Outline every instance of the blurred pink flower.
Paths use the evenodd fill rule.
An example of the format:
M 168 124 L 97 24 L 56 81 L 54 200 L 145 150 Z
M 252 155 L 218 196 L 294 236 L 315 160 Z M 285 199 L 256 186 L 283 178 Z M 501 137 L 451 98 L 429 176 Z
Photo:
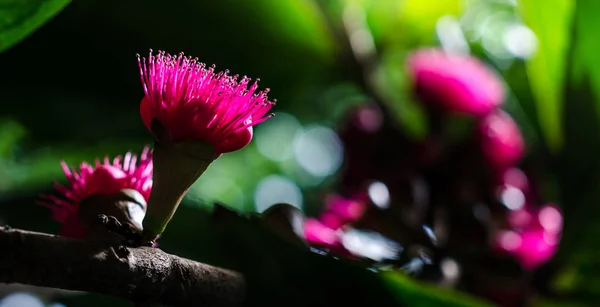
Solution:
M 479 116 L 486 115 L 501 105 L 504 99 L 504 86 L 496 73 L 476 58 L 471 56 L 452 56 L 440 49 L 421 49 L 408 56 L 407 65 L 408 72 L 413 79 L 416 95 L 424 102 L 439 107 L 448 111 Z
M 512 212 L 508 219 L 510 223 L 515 229 L 500 232 L 497 237 L 497 245 L 500 249 L 513 255 L 521 264 L 525 269 L 532 270 L 545 263 L 552 258 L 558 248 L 562 231 L 562 215 L 558 208 L 554 205 L 546 205 L 538 210 L 526 209 L 522 209 Z
M 304 232 L 306 240 L 312 245 L 322 246 L 327 247 L 333 247 L 341 245 L 341 238 L 338 230 L 332 228 L 324 224 L 320 221 L 316 219 L 310 218 L 305 221 L 304 226 Z
M 336 230 L 342 227 L 347 224 L 347 220 L 343 218 L 336 214 L 329 212 L 325 212 L 320 215 L 320 216 L 318 220 L 324 225 L 332 229 Z
M 361 217 L 364 213 L 366 209 L 366 205 L 362 202 L 358 200 L 344 198 L 340 196 L 336 195 L 329 195 L 326 200 L 326 205 L 327 211 L 332 213 L 340 217 L 349 222 L 355 221 Z
M 343 248 L 340 240 L 345 226 L 359 219 L 363 215 L 367 205 L 357 195 L 356 199 L 352 198 L 345 198 L 335 194 L 327 196 L 325 200 L 326 206 L 326 210 L 322 213 L 318 219 L 311 218 L 306 220 L 304 227 L 305 233 L 305 237 L 309 244 L 336 250 L 343 253 Z
M 534 269 L 540 265 L 545 263 L 553 257 L 558 247 L 558 240 L 551 234 L 549 234 L 542 230 L 535 231 L 527 231 L 520 235 L 522 242 L 519 249 L 515 254 L 525 269 Z
M 142 152 L 139 159 L 129 151 L 124 157 L 118 156 L 111 162 L 108 156 L 102 161 L 96 160 L 94 166 L 85 162 L 80 164 L 79 171 L 72 169 L 63 161 L 61 165 L 69 182 L 67 186 L 55 182 L 55 188 L 62 195 L 41 195 L 40 204 L 51 209 L 53 218 L 62 224 L 58 234 L 67 237 L 82 238 L 86 236 L 85 228 L 79 218 L 78 213 L 80 203 L 87 197 L 94 194 L 111 195 L 125 189 L 133 189 L 140 193 L 147 203 L 151 190 L 153 169 L 151 148 L 145 147 Z
M 500 169 L 504 169 L 511 166 L 519 161 L 523 156 L 525 149 L 525 143 L 517 125 L 509 115 L 501 110 L 498 110 L 483 119 L 480 123 L 480 145 L 483 153 L 488 161 L 494 166 Z
M 502 184 L 512 186 L 520 190 L 524 193 L 529 193 L 529 180 L 524 172 L 520 169 L 515 167 L 511 167 L 502 172 L 501 180 Z
M 215 66 L 208 68 L 197 60 L 183 55 L 173 56 L 162 51 L 155 55 L 151 51 L 148 58 L 138 59 L 141 78 L 145 95 L 140 104 L 140 111 L 142 119 L 147 128 L 152 131 L 151 123 L 153 119 L 158 120 L 167 131 L 175 142 L 190 141 L 203 141 L 211 143 L 218 154 L 239 150 L 249 144 L 253 135 L 252 127 L 270 117 L 267 113 L 274 103 L 267 99 L 268 89 L 258 92 L 258 80 L 250 85 L 251 78 L 244 77 L 239 80 L 239 75 L 229 76 L 227 71 L 215 73 Z

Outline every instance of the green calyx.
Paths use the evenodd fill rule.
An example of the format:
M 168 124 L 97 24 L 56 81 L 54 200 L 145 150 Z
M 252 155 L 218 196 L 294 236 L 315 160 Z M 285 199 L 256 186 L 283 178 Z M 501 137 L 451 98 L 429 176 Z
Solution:
M 144 235 L 151 240 L 162 234 L 188 190 L 216 158 L 219 156 L 211 144 L 200 141 L 174 142 L 166 137 L 162 126 L 154 119 L 152 130 L 156 137 L 154 145 L 153 160 L 154 167 L 153 180 L 153 188 L 148 203 L 146 215 L 143 222 Z

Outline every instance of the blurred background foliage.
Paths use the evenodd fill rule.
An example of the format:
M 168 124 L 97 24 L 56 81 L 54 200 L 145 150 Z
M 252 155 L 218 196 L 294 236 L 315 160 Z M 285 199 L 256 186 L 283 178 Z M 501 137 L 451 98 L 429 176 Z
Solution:
M 440 46 L 452 50 L 468 50 L 497 69 L 510 89 L 504 109 L 517 121 L 527 141 L 528 156 L 523 163 L 533 170 L 542 187 L 542 200 L 560 203 L 566 222 L 558 255 L 535 275 L 549 284 L 547 291 L 536 297 L 533 304 L 552 306 L 591 306 L 600 301 L 600 246 L 596 241 L 600 232 L 600 142 L 599 133 L 600 56 L 596 30 L 599 26 L 600 3 L 594 0 L 337 0 L 325 1 L 303 0 L 208 1 L 106 0 L 70 1 L 58 0 L 0 0 L 0 219 L 7 225 L 54 233 L 59 226 L 50 219 L 46 210 L 34 204 L 38 194 L 52 192 L 52 180 L 63 181 L 59 160 L 73 164 L 127 151 L 138 151 L 152 139 L 139 118 L 138 104 L 142 96 L 135 54 L 146 54 L 149 48 L 185 53 L 237 74 L 260 78 L 260 86 L 271 88 L 270 96 L 277 99 L 274 118 L 256 127 L 254 140 L 246 149 L 220 157 L 194 186 L 161 240 L 161 247 L 169 252 L 218 265 L 229 266 L 208 219 L 214 201 L 244 212 L 261 212 L 274 203 L 291 203 L 312 217 L 322 210 L 325 195 L 335 190 L 344 155 L 344 147 L 335 130 L 351 108 L 367 102 L 371 83 L 384 98 L 397 126 L 417 141 L 425 137 L 428 127 L 423 110 L 410 96 L 404 65 L 406 54 L 417 47 Z M 350 7 L 361 9 L 369 32 L 362 42 L 377 52 L 379 63 L 370 67 L 365 81 L 342 38 Z M 437 297 L 448 298 L 447 305 L 477 305 L 459 294 L 413 284 L 403 275 L 394 274 L 385 280 L 393 294 L 411 306 L 434 306 Z M 32 291 L 45 302 L 58 301 L 67 306 L 97 306 L 127 304 L 121 301 L 94 295 L 42 291 L 37 288 L 9 288 L 1 293 Z M 3 300 L 0 306 L 14 306 Z

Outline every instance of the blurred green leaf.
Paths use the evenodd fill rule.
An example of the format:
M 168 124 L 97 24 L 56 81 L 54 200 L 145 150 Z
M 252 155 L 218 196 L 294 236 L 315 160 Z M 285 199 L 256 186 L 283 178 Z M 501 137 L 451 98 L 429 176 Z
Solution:
M 71 0 L 0 0 L 0 52 L 12 46 L 25 38 L 42 25 L 61 11 Z
M 398 301 L 409 302 L 409 306 L 413 307 L 426 306 L 478 306 L 483 307 L 492 305 L 483 301 L 471 297 L 466 294 L 437 287 L 432 285 L 420 284 L 412 280 L 405 275 L 395 272 L 385 272 L 380 274 L 382 279 L 393 294 L 397 297 Z
M 293 44 L 307 46 L 321 54 L 333 55 L 333 40 L 329 31 L 325 18 L 321 13 L 317 4 L 313 1 L 291 1 L 266 0 L 262 1 L 254 1 L 247 4 L 251 10 L 256 10 L 264 19 L 265 25 L 269 25 L 270 30 L 274 36 L 279 37 Z M 274 28 L 272 25 L 278 25 Z
M 574 21 L 574 36 L 572 56 L 572 79 L 573 85 L 580 89 L 588 82 L 595 93 L 596 109 L 596 113 L 600 114 L 599 110 L 600 94 L 600 55 L 597 50 L 600 50 L 600 42 L 597 38 L 597 30 L 600 25 L 600 20 L 597 13 L 600 12 L 600 2 L 593 0 L 578 0 Z
M 419 104 L 410 97 L 411 90 L 410 89 L 411 84 L 408 79 L 405 70 L 400 68 L 404 66 L 405 54 L 402 50 L 394 50 L 390 49 L 385 52 L 382 57 L 380 66 L 375 74 L 376 82 L 379 86 L 378 90 L 387 98 L 384 102 L 387 104 L 393 116 L 398 122 L 397 124 L 401 126 L 403 130 L 416 139 L 420 139 L 424 138 L 427 132 L 427 123 L 424 112 Z
M 399 17 L 401 13 L 401 8 L 405 1 L 391 0 L 357 0 L 356 2 L 360 3 L 365 9 L 367 17 L 367 22 L 376 42 L 388 40 L 392 39 L 398 35 L 397 29 L 401 24 L 403 20 Z
M 600 154 L 600 142 L 595 138 L 585 137 L 593 131 L 600 131 L 600 119 L 595 111 L 597 104 L 591 89 L 590 80 L 586 79 L 577 90 L 571 86 L 566 87 L 565 101 L 570 102 L 565 105 L 564 111 L 565 143 L 564 150 L 555 164 L 557 168 L 559 194 L 564 216 L 564 227 L 560 247 L 556 258 L 564 264 L 563 270 L 554 283 L 555 290 L 569 296 L 569 299 L 589 299 L 598 300 L 600 296 L 600 289 L 599 285 L 600 273 L 598 259 L 600 259 L 600 249 L 597 243 L 600 232 L 598 225 L 600 218 L 600 166 L 598 158 Z
M 570 43 L 571 28 L 574 5 L 575 1 L 567 0 L 518 0 L 520 12 L 525 22 L 536 34 L 538 38 L 538 49 L 536 54 L 527 64 L 527 69 L 532 90 L 536 100 L 540 125 L 550 149 L 556 150 L 561 147 L 563 141 L 561 115 L 563 105 L 563 84 L 565 80 L 568 48 Z
M 418 45 L 426 45 L 435 42 L 435 30 L 437 22 L 439 18 L 447 15 L 454 16 L 459 16 L 463 8 L 461 0 L 437 0 L 433 1 L 411 0 L 405 0 L 402 6 L 401 5 L 398 19 L 402 21 L 404 31 L 395 31 L 397 36 L 401 36 Z
M 0 121 L 0 158 L 7 158 L 11 157 L 13 151 L 17 145 L 20 140 L 25 136 L 27 132 L 25 127 L 18 122 L 9 118 L 4 120 Z

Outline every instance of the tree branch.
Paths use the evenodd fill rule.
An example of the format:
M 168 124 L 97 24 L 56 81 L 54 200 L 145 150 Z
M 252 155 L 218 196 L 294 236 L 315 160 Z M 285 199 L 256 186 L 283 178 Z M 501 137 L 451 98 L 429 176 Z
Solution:
M 98 293 L 123 298 L 139 303 L 156 303 L 173 306 L 240 306 L 245 296 L 245 280 L 240 273 L 196 262 L 191 260 L 168 254 L 157 248 L 143 247 L 135 248 L 113 247 L 101 242 L 92 242 L 72 239 L 0 226 L 0 282 L 25 284 Z

